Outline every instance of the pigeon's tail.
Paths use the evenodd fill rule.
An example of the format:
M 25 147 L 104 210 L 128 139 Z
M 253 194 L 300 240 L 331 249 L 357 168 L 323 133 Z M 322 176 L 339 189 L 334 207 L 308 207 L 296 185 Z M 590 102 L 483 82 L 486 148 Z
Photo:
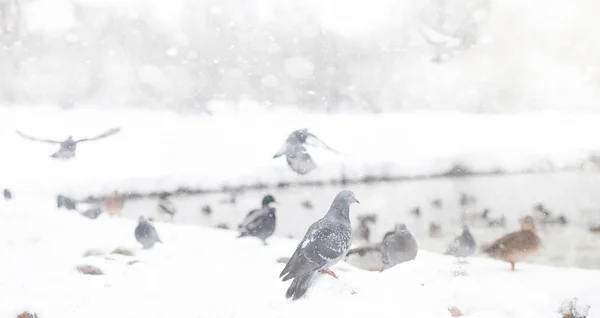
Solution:
M 315 272 L 310 272 L 308 274 L 294 278 L 291 284 L 286 293 L 286 298 L 294 300 L 294 301 L 299 299 L 304 296 L 310 285 L 314 276 Z

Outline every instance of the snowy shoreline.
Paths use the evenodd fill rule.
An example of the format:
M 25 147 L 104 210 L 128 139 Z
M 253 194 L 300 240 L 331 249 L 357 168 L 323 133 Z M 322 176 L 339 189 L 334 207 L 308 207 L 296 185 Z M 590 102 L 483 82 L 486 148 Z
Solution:
M 600 135 L 600 114 L 539 113 L 503 115 L 476 115 L 452 113 L 402 113 L 333 115 L 284 112 L 273 113 L 255 112 L 214 116 L 182 116 L 169 112 L 128 109 L 84 109 L 66 110 L 36 107 L 2 107 L 0 111 L 0 140 L 5 148 L 4 163 L 0 168 L 0 186 L 30 193 L 63 193 L 79 197 L 108 195 L 113 192 L 153 193 L 178 189 L 219 190 L 244 186 L 250 187 L 324 184 L 330 182 L 363 182 L 443 176 L 458 165 L 475 174 L 571 171 L 595 171 L 594 154 L 599 147 L 595 136 Z M 319 168 L 305 176 L 299 176 L 288 169 L 283 158 L 272 158 L 290 132 L 304 126 L 343 154 L 338 155 L 319 149 L 310 149 Z M 121 127 L 122 132 L 108 139 L 78 146 L 76 158 L 66 161 L 51 160 L 48 156 L 56 150 L 55 146 L 26 140 L 13 133 L 18 129 L 29 134 L 46 138 L 62 139 L 69 135 L 83 137 L 99 133 L 111 127 Z

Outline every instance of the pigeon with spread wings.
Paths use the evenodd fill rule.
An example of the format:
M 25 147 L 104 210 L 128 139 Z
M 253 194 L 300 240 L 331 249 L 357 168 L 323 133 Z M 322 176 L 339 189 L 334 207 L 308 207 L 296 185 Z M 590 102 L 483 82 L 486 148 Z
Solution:
M 16 131 L 17 134 L 22 137 L 29 140 L 54 144 L 58 144 L 60 149 L 51 156 L 52 158 L 61 159 L 69 159 L 74 157 L 76 148 L 78 143 L 97 140 L 108 137 L 117 133 L 120 131 L 120 128 L 113 128 L 101 134 L 91 138 L 75 139 L 70 135 L 66 140 L 62 141 L 38 138 L 30 136 L 20 131 Z
M 316 168 L 316 165 L 312 158 L 308 152 L 306 145 L 323 148 L 338 154 L 338 152 L 327 145 L 315 135 L 309 132 L 307 128 L 300 129 L 293 132 L 288 136 L 285 143 L 282 147 L 272 158 L 277 158 L 285 154 L 288 165 L 292 170 L 301 175 L 305 175 Z

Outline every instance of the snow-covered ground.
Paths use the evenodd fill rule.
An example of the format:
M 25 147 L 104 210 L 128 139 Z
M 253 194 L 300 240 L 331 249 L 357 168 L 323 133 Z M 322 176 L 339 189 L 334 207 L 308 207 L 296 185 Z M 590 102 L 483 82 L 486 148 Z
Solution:
M 108 194 L 115 190 L 136 192 L 170 190 L 184 186 L 207 189 L 262 183 L 272 185 L 286 181 L 327 180 L 345 178 L 415 176 L 442 173 L 461 163 L 473 171 L 496 171 L 548 170 L 575 167 L 599 146 L 598 140 L 600 115 L 555 113 L 500 115 L 470 115 L 454 113 L 418 113 L 366 115 L 314 115 L 288 111 L 268 113 L 253 110 L 252 105 L 246 105 L 248 109 L 234 115 L 208 116 L 184 116 L 169 112 L 156 112 L 127 109 L 116 110 L 80 109 L 67 111 L 48 108 L 0 107 L 0 141 L 3 146 L 3 161 L 0 167 L 0 186 L 32 194 L 62 193 L 79 196 Z M 335 154 L 317 148 L 312 151 L 319 168 L 306 176 L 298 176 L 288 169 L 283 158 L 272 158 L 290 132 L 301 127 L 307 127 L 341 154 Z M 69 135 L 79 138 L 95 135 L 112 127 L 122 127 L 121 133 L 107 139 L 79 145 L 75 159 L 67 161 L 50 160 L 49 156 L 56 150 L 56 146 L 25 140 L 13 132 L 19 130 L 37 137 L 62 140 Z
M 48 208 L 51 203 L 31 197 L 3 204 L 0 216 L 0 230 L 4 238 L 0 248 L 0 295 L 3 301 L 0 307 L 0 317 L 12 317 L 25 310 L 38 313 L 42 318 L 97 317 L 286 317 L 329 316 L 362 317 L 375 314 L 379 317 L 450 317 L 447 307 L 456 306 L 468 317 L 490 318 L 509 317 L 560 317 L 557 311 L 563 301 L 577 296 L 592 306 L 588 318 L 597 317 L 600 300 L 597 287 L 600 283 L 600 271 L 555 268 L 536 265 L 518 264 L 516 272 L 510 272 L 506 263 L 480 258 L 471 259 L 470 264 L 459 266 L 450 258 L 421 250 L 415 261 L 400 265 L 384 273 L 363 271 L 348 264 L 340 264 L 333 268 L 340 276 L 339 281 L 327 276 L 319 276 L 304 300 L 289 302 L 284 296 L 288 284 L 277 279 L 283 265 L 276 262 L 277 258 L 291 255 L 298 242 L 294 240 L 273 238 L 267 248 L 252 238 L 236 240 L 235 233 L 188 225 L 155 223 L 164 243 L 151 250 L 141 251 L 133 235 L 135 221 L 104 216 L 94 221 L 69 213 Z M 76 272 L 75 267 L 82 264 L 94 265 L 105 273 L 100 276 L 87 276 Z M 116 247 L 134 248 L 135 256 L 110 255 Z M 90 249 L 104 249 L 107 255 L 82 257 Z M 141 261 L 129 266 L 131 260 Z

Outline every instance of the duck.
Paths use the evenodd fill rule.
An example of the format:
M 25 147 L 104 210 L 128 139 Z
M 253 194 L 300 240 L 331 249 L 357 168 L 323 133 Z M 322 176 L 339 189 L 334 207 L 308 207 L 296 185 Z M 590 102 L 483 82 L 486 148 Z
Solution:
M 515 264 L 520 261 L 536 253 L 542 247 L 542 242 L 539 236 L 537 235 L 534 221 L 531 216 L 527 216 L 521 220 L 521 230 L 507 234 L 483 249 L 483 252 L 492 258 L 505 261 L 511 264 L 511 271 L 515 271 Z
M 125 201 L 123 197 L 119 195 L 117 191 L 114 191 L 112 196 L 111 196 L 106 199 L 104 203 L 107 214 L 112 216 L 115 215 L 121 215 L 124 204 Z
M 255 209 L 250 211 L 243 222 L 238 226 L 239 234 L 238 238 L 249 236 L 257 237 L 262 241 L 264 245 L 267 245 L 266 240 L 274 233 L 276 226 L 276 209 L 270 205 L 278 203 L 272 195 L 268 194 L 262 198 L 262 205 L 260 209 Z

